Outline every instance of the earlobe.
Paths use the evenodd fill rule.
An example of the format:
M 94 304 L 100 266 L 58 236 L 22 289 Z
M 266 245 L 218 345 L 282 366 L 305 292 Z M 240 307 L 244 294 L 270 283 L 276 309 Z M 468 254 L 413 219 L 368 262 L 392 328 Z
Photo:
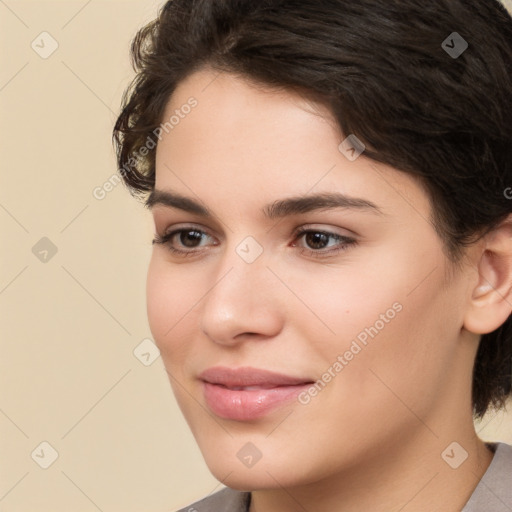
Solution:
M 478 280 L 472 291 L 464 319 L 464 326 L 468 331 L 478 334 L 486 334 L 492 332 L 502 325 L 510 315 L 512 311 L 512 214 L 496 228 L 484 238 L 484 242 L 477 254 L 479 258 L 474 262 L 478 270 Z

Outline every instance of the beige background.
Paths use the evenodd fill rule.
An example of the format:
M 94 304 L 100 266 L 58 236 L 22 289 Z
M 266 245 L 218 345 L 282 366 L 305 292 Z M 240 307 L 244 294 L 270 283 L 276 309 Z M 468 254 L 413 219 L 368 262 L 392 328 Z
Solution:
M 153 18 L 162 2 L 153 0 L 26 1 L 0 0 L 0 114 L 1 154 L 0 222 L 3 243 L 0 271 L 1 342 L 0 381 L 0 512 L 173 511 L 221 487 L 209 473 L 175 402 L 160 356 L 148 365 L 147 345 L 137 346 L 151 335 L 147 322 L 145 304 L 145 281 L 153 231 L 151 217 L 120 183 L 99 200 L 92 194 L 115 174 L 116 167 L 110 137 L 122 93 L 132 76 L 128 53 L 130 41 L 138 27 Z M 477 425 L 483 439 L 512 442 L 512 415 L 499 414 Z M 41 32 L 47 31 L 58 44 L 56 52 L 46 57 L 53 41 Z M 42 466 L 51 462 L 52 448 L 40 444 L 47 441 L 59 456 L 46 470 Z M 43 240 L 46 236 L 58 251 L 53 255 Z

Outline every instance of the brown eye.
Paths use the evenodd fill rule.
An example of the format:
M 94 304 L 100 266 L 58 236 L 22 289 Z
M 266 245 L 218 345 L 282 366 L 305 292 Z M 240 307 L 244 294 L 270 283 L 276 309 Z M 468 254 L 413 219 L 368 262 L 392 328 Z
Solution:
M 324 233 L 318 232 L 314 232 L 310 231 L 310 232 L 305 233 L 304 239 L 307 244 L 310 248 L 317 249 L 323 249 L 329 241 L 329 236 Z
M 202 232 L 195 230 L 183 230 L 178 232 L 177 232 L 179 241 L 186 247 L 196 247 L 195 243 L 201 240 Z
M 302 228 L 296 235 L 296 239 L 302 239 L 307 247 L 301 246 L 300 249 L 301 253 L 306 253 L 311 256 L 320 258 L 332 256 L 347 249 L 351 246 L 358 244 L 355 239 L 335 233 L 313 229 L 306 229 Z M 328 245 L 330 240 L 334 240 L 335 244 L 331 244 L 332 249 L 324 250 Z
M 152 242 L 154 244 L 160 244 L 165 246 L 172 252 L 176 254 L 185 256 L 192 255 L 198 251 L 193 249 L 201 248 L 200 243 L 203 237 L 211 236 L 204 231 L 193 228 L 183 228 L 172 231 L 161 236 L 156 234 Z

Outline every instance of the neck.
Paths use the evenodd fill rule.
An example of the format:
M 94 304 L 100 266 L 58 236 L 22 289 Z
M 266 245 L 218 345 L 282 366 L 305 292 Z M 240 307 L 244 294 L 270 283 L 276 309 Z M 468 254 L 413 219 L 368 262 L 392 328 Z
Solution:
M 375 512 L 430 512 L 437 509 L 446 512 L 460 512 L 470 497 L 492 460 L 493 454 L 477 436 L 472 421 L 470 425 L 466 425 L 455 432 L 451 429 L 428 429 L 423 425 L 408 439 L 402 438 L 364 456 L 364 463 L 356 463 L 334 475 L 316 482 L 295 487 L 256 491 L 252 492 L 250 512 L 289 512 L 306 511 L 325 512 L 335 510 L 346 512 L 359 512 L 366 509 Z M 454 450 L 445 451 L 455 440 L 468 454 L 468 458 L 455 469 L 448 464 L 446 460 L 454 466 L 461 460 L 461 449 L 454 445 Z M 433 432 L 444 432 L 437 436 Z M 445 417 L 444 424 L 449 423 Z

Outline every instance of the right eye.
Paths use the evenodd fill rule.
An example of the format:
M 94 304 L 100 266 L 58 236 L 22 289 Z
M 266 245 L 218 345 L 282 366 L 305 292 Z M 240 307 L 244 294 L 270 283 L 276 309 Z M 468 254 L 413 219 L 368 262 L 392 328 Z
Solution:
M 179 255 L 186 256 L 199 251 L 193 249 L 199 247 L 196 242 L 201 242 L 203 236 L 210 236 L 205 232 L 194 227 L 186 227 L 184 228 L 177 229 L 163 235 L 155 234 L 155 237 L 152 242 L 154 244 L 159 244 L 163 245 L 172 252 Z M 176 247 L 175 242 L 176 238 L 179 242 L 179 247 Z

